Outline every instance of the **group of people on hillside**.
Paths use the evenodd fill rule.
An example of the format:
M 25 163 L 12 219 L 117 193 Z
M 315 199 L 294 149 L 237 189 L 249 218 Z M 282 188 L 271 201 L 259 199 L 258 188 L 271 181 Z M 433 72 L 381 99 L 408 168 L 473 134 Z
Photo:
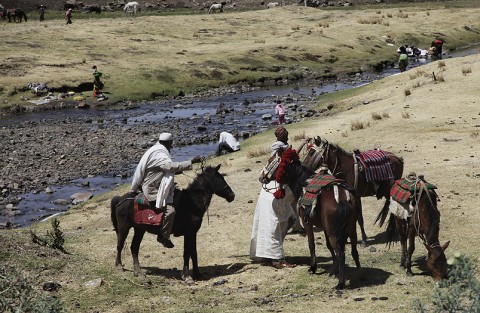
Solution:
M 412 45 L 411 46 L 407 45 L 401 45 L 397 50 L 398 55 L 399 53 L 399 58 L 397 63 L 400 70 L 400 72 L 405 72 L 407 68 L 409 63 L 409 57 L 411 56 L 416 58 L 417 60 L 421 53 L 420 49 Z M 431 55 L 432 59 L 441 59 L 442 57 L 444 40 L 440 38 L 436 38 L 431 44 L 428 54 Z

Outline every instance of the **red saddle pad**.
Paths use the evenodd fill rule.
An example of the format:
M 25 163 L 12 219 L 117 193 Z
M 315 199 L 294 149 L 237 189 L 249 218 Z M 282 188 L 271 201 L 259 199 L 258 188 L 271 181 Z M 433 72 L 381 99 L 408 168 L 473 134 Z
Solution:
M 145 196 L 141 193 L 135 198 L 134 205 L 134 223 L 137 224 L 151 225 L 156 226 L 160 226 L 163 220 L 164 212 L 159 209 L 154 208 L 150 207 L 149 203 Z

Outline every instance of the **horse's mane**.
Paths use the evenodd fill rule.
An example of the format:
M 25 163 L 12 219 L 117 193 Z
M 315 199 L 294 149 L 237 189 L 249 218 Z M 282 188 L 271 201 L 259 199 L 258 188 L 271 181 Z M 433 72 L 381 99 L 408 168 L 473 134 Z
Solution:
M 426 202 L 425 211 L 425 216 L 427 217 L 428 221 L 430 224 L 428 229 L 427 238 L 427 242 L 429 238 L 430 239 L 438 240 L 440 220 L 440 213 L 436 206 L 437 205 L 432 204 L 430 200 L 428 199 L 427 195 L 425 195 L 426 199 L 424 201 Z M 431 200 L 436 203 L 436 198 L 437 196 L 435 192 L 431 192 L 427 190 L 427 192 L 429 192 L 430 197 L 434 199 Z
M 211 166 L 206 166 L 201 173 L 197 174 L 197 175 L 194 179 L 185 189 L 185 190 L 192 191 L 199 189 L 204 189 L 207 184 L 203 181 L 207 180 L 208 183 L 208 177 L 212 177 L 216 170 L 215 167 Z
M 340 154 L 349 155 L 350 157 L 351 153 L 352 152 L 348 152 L 337 144 L 336 143 L 334 144 L 335 143 L 330 143 L 335 149 L 336 151 L 337 149 L 337 153 L 339 152 Z

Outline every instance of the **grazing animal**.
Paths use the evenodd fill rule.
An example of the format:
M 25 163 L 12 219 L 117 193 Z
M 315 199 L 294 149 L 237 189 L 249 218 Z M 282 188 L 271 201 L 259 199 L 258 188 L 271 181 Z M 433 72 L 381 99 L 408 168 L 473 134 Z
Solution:
M 274 8 L 280 6 L 279 2 L 272 2 L 268 3 L 266 7 L 268 8 L 266 9 Z
M 331 144 L 328 141 L 317 136 L 315 139 L 315 145 L 319 148 L 311 151 L 317 151 L 320 160 L 319 164 L 325 163 L 334 176 L 346 180 L 350 185 L 354 187 L 356 191 L 357 203 L 359 210 L 358 222 L 362 233 L 362 246 L 366 246 L 366 234 L 364 228 L 364 223 L 362 211 L 361 197 L 374 196 L 378 199 L 385 198 L 386 200 L 383 208 L 378 215 L 376 220 L 382 226 L 388 215 L 388 209 L 390 202 L 390 190 L 396 180 L 401 178 L 403 173 L 403 159 L 385 151 L 389 156 L 393 178 L 387 180 L 377 181 L 367 181 L 366 172 L 359 169 L 359 163 L 352 153 L 346 151 L 337 145 Z
M 79 5 L 75 3 L 64 3 L 64 11 L 68 10 L 69 9 L 73 9 L 71 10 L 78 9 L 79 9 Z
M 19 9 L 9 9 L 7 10 L 6 11 L 6 17 L 7 17 L 9 22 L 12 22 L 12 18 L 13 18 L 13 22 L 21 23 L 23 18 L 24 19 L 26 23 L 28 18 L 26 14 L 23 10 Z
M 174 219 L 173 232 L 174 236 L 184 236 L 184 250 L 183 254 L 184 264 L 182 272 L 182 279 L 187 280 L 198 279 L 202 277 L 198 267 L 197 247 L 196 243 L 197 237 L 197 233 L 201 226 L 203 217 L 209 206 L 214 193 L 230 202 L 234 200 L 235 194 L 225 180 L 223 176 L 219 173 L 220 165 L 216 167 L 206 167 L 199 173 L 191 184 L 186 189 L 180 190 L 176 189 L 174 195 L 174 206 L 176 209 L 176 214 Z M 115 265 L 119 270 L 123 270 L 121 258 L 121 253 L 130 229 L 134 227 L 134 234 L 130 248 L 133 258 L 134 276 L 142 275 L 138 257 L 140 245 L 146 231 L 157 235 L 161 233 L 161 226 L 135 224 L 133 218 L 134 199 L 135 193 L 127 193 L 121 197 L 117 196 L 113 197 L 111 201 L 111 219 L 117 235 L 117 253 Z M 189 273 L 189 260 L 192 259 L 193 273 L 191 277 Z
M 211 5 L 208 11 L 208 14 L 215 13 L 218 11 L 218 12 L 223 13 L 223 8 L 226 3 L 227 2 L 223 2 L 219 3 L 215 3 Z
M 442 247 L 438 239 L 440 224 L 440 213 L 437 207 L 437 200 L 438 196 L 434 190 L 435 187 L 424 180 L 422 176 L 411 179 L 397 180 L 392 191 L 392 205 L 396 206 L 401 205 L 399 202 L 394 201 L 398 190 L 398 194 L 404 195 L 407 191 L 409 196 L 405 196 L 406 201 L 403 205 L 410 214 L 406 219 L 397 214 L 390 214 L 390 218 L 387 227 L 387 233 L 389 244 L 394 241 L 397 233 L 400 239 L 402 253 L 400 267 L 406 269 L 407 275 L 413 275 L 411 268 L 412 260 L 411 262 L 412 255 L 415 249 L 415 236 L 420 237 L 428 252 L 427 265 L 436 281 L 447 277 L 447 260 L 444 252 L 450 242 L 446 242 Z M 410 186 L 411 190 L 405 190 L 402 186 Z M 409 208 L 413 208 L 413 213 Z
M 125 4 L 124 9 L 123 9 L 125 14 L 128 14 L 133 15 L 137 13 L 137 11 L 140 11 L 140 7 L 138 2 L 129 2 Z
M 96 12 L 94 13 L 100 14 L 102 10 L 100 6 L 96 5 L 89 5 L 84 8 L 84 13 L 91 13 Z
M 362 274 L 358 251 L 356 246 L 357 238 L 356 225 L 357 221 L 358 211 L 356 199 L 353 193 L 353 188 L 348 186 L 345 182 L 337 180 L 334 184 L 329 184 L 313 195 L 315 199 L 311 205 L 305 207 L 302 198 L 302 191 L 303 187 L 307 186 L 307 180 L 313 173 L 301 164 L 298 155 L 294 149 L 288 149 L 282 153 L 281 160 L 273 171 L 275 179 L 281 184 L 287 184 L 292 191 L 299 204 L 299 214 L 302 219 L 307 236 L 310 253 L 310 262 L 309 273 L 315 273 L 317 269 L 317 264 L 315 250 L 315 241 L 313 229 L 314 226 L 318 227 L 323 230 L 326 238 L 326 244 L 332 256 L 333 264 L 329 272 L 331 275 L 337 273 L 339 281 L 336 289 L 343 289 L 345 286 L 345 247 L 347 242 L 347 238 L 350 238 L 351 246 L 351 253 L 357 267 Z M 265 176 L 261 176 L 262 183 L 267 183 L 271 178 Z

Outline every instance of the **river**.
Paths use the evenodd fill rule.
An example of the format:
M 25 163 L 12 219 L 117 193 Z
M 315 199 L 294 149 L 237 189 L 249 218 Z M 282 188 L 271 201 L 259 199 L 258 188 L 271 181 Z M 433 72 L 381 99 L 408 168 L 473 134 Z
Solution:
M 26 114 L 8 118 L 0 121 L 0 127 L 20 121 L 33 121 L 45 119 L 83 118 L 90 117 L 95 121 L 102 120 L 101 124 L 93 122 L 91 128 L 103 127 L 110 122 L 122 120 L 126 127 L 138 123 L 160 123 L 166 119 L 175 119 L 179 121 L 215 117 L 217 108 L 221 102 L 225 108 L 235 108 L 229 120 L 218 123 L 212 123 L 209 131 L 220 132 L 225 130 L 230 131 L 234 130 L 240 134 L 254 135 L 267 129 L 274 127 L 272 120 L 261 118 L 266 114 L 273 114 L 274 101 L 278 98 L 291 99 L 293 103 L 301 109 L 303 104 L 314 101 L 316 97 L 323 94 L 360 86 L 385 77 L 399 73 L 398 69 L 391 68 L 379 73 L 364 73 L 347 83 L 338 83 L 324 84 L 320 86 L 301 86 L 301 83 L 295 86 L 284 86 L 247 92 L 241 94 L 225 95 L 208 99 L 184 99 L 175 101 L 140 103 L 130 110 L 87 110 L 69 109 Z M 0 215 L 0 225 L 12 227 L 24 227 L 53 216 L 66 212 L 71 207 L 70 196 L 79 192 L 88 192 L 97 195 L 107 192 L 121 185 L 130 183 L 135 164 L 131 164 L 128 175 L 108 174 L 76 179 L 67 184 L 53 187 L 54 193 L 34 192 L 22 194 L 14 215 Z M 202 155 L 207 156 L 213 154 L 217 146 L 215 141 L 205 143 L 181 146 L 172 150 L 172 155 L 175 161 L 187 160 L 196 155 Z M 477 53 L 479 48 L 475 47 L 450 53 L 447 57 L 460 57 Z M 429 61 L 422 60 L 410 65 L 421 66 Z M 54 204 L 60 199 L 64 199 L 64 204 Z M 246 110 L 244 103 L 249 103 Z

